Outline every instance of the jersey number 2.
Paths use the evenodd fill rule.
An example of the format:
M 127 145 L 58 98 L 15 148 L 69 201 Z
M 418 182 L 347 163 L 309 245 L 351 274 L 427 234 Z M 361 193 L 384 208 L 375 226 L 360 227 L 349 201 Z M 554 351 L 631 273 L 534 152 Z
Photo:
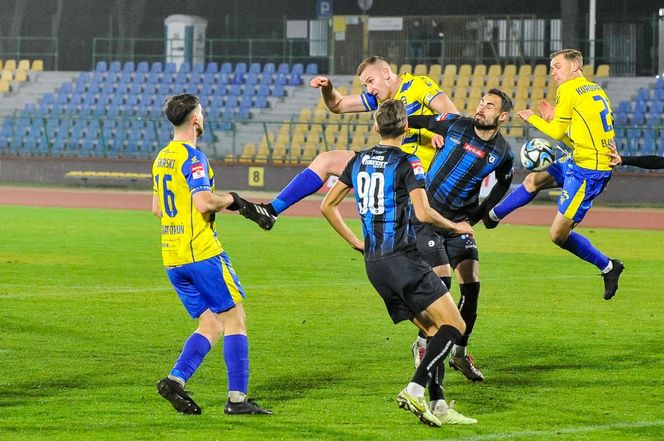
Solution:
M 612 124 L 609 124 L 608 120 L 610 111 L 608 104 L 602 96 L 598 95 L 593 96 L 594 101 L 601 101 L 603 108 L 600 114 L 603 126 L 605 132 L 610 132 L 613 128 Z
M 177 214 L 177 209 L 175 205 L 175 194 L 168 188 L 168 184 L 172 181 L 172 175 L 168 174 L 164 174 L 162 181 L 162 187 L 161 192 L 163 195 L 163 201 L 164 209 L 168 217 L 174 218 Z M 155 182 L 158 188 L 160 183 L 159 180 L 160 176 L 156 174 L 155 178 Z
M 381 173 L 374 173 L 370 174 L 363 171 L 358 173 L 357 178 L 357 192 L 360 200 L 358 210 L 360 215 L 365 215 L 369 210 L 372 215 L 379 215 L 383 214 L 385 210 L 384 205 L 384 175 Z

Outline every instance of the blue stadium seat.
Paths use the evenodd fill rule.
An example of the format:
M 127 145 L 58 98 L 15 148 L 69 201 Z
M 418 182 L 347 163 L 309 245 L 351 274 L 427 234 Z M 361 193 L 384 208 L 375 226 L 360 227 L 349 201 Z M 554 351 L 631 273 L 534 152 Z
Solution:
M 143 61 L 142 61 L 138 63 L 136 70 L 137 73 L 146 73 L 150 71 L 149 66 L 147 62 Z
M 656 150 L 656 133 L 655 129 L 651 128 L 647 128 L 643 130 L 643 142 L 640 153 L 643 155 L 650 155 L 655 154 Z
M 271 75 L 275 73 L 276 71 L 275 64 L 271 62 L 267 62 L 263 67 L 263 71 L 262 72 L 264 76 L 267 75 Z
M 249 67 L 248 73 L 252 73 L 257 75 L 257 74 L 261 73 L 261 67 L 259 63 L 251 63 L 251 64 Z
M 135 70 L 135 64 L 133 61 L 129 61 L 124 64 L 122 71 L 128 73 L 133 73 Z
M 164 65 L 164 73 L 174 73 L 177 71 L 176 64 L 173 62 L 169 62 Z
M 225 62 L 221 65 L 220 72 L 220 73 L 224 74 L 229 74 L 233 72 L 233 68 L 231 63 L 227 62 Z
M 219 70 L 218 65 L 216 62 L 211 62 L 207 64 L 205 71 L 205 73 L 210 73 L 214 74 L 218 73 Z
M 181 63 L 179 68 L 178 71 L 178 72 L 182 72 L 189 73 L 191 70 L 191 66 L 189 62 L 186 61 Z
M 108 70 L 107 63 L 106 61 L 102 60 L 101 60 L 97 62 L 95 69 L 96 72 L 105 72 Z
M 276 83 L 272 90 L 272 96 L 277 97 L 284 97 L 286 94 L 285 89 L 283 84 Z
M 121 62 L 117 61 L 114 61 L 110 63 L 108 71 L 112 73 L 116 73 L 121 71 L 122 65 L 121 67 Z
M 292 67 L 290 74 L 297 74 L 302 75 L 304 72 L 304 67 L 302 63 L 295 63 Z
M 150 72 L 153 73 L 161 73 L 163 69 L 163 66 L 161 62 L 154 62 L 151 67 Z
M 286 74 L 290 73 L 290 68 L 288 64 L 286 63 L 281 63 L 278 68 L 277 73 L 282 74 Z
M 197 74 L 201 74 L 205 72 L 205 67 L 203 63 L 194 63 L 192 72 Z
M 311 63 L 306 66 L 306 68 L 305 73 L 308 75 L 317 75 L 318 73 L 318 65 L 315 63 Z
M 298 86 L 303 84 L 303 81 L 301 77 L 301 74 L 296 73 L 292 73 L 289 80 L 288 84 L 291 86 Z

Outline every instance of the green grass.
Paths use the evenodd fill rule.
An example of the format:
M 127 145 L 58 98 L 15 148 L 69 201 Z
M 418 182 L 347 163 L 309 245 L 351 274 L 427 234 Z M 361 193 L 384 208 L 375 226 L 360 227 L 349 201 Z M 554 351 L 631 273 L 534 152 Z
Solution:
M 441 439 L 474 440 L 555 440 L 662 439 L 664 382 L 664 305 L 661 298 L 664 231 L 581 229 L 598 247 L 627 264 L 618 295 L 610 303 L 602 300 L 602 282 L 595 269 L 549 243 L 547 228 L 504 225 L 491 232 L 478 227 L 482 286 L 479 317 L 470 348 L 487 379 L 483 384 L 468 383 L 459 373 L 448 370 L 445 391 L 463 413 L 479 419 L 477 426 L 429 428 L 396 406 L 394 397 L 413 373 L 409 349 L 416 333 L 410 324 L 392 325 L 380 300 L 366 279 L 361 256 L 349 249 L 321 218 L 282 218 L 272 232 L 265 232 L 238 216 L 221 216 L 218 229 L 246 290 L 251 350 L 251 395 L 276 412 L 273 417 L 230 417 L 222 414 L 227 380 L 219 346 L 212 351 L 189 385 L 204 413 L 197 417 L 178 415 L 156 392 L 154 383 L 168 372 L 196 322 L 189 320 L 160 266 L 157 220 L 147 212 L 108 210 L 76 210 L 2 206 L 0 210 L 0 439 L 237 440 L 321 439 L 414 440 Z

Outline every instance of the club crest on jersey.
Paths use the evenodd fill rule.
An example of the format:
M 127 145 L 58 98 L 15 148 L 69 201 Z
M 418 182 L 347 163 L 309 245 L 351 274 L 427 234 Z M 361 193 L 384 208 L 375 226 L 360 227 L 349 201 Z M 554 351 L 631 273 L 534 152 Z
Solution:
M 497 159 L 495 155 L 491 154 L 489 156 L 488 162 L 491 164 L 493 164 Z
M 193 179 L 199 179 L 205 177 L 204 165 L 201 163 L 194 163 L 196 164 L 192 164 L 190 169 L 192 174 Z
M 485 154 L 486 153 L 479 148 L 478 148 L 468 143 L 465 143 L 463 147 L 464 150 L 480 158 L 484 158 Z

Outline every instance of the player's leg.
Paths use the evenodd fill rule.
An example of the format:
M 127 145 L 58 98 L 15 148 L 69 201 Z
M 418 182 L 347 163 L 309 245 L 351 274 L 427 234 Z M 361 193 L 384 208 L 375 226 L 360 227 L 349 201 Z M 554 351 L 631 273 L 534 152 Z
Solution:
M 484 381 L 484 376 L 476 365 L 472 356 L 467 353 L 467 349 L 468 343 L 476 322 L 480 288 L 479 273 L 479 264 L 476 245 L 473 238 L 464 240 L 472 240 L 470 247 L 460 252 L 467 254 L 461 262 L 454 261 L 455 271 L 459 282 L 460 296 L 457 306 L 466 325 L 465 331 L 458 341 L 452 349 L 449 360 L 450 367 L 463 373 L 470 381 Z
M 198 290 L 191 281 L 188 268 L 197 264 L 190 264 L 184 266 L 167 269 L 167 274 L 183 304 L 192 318 L 197 318 L 200 326 L 187 340 L 174 366 L 168 376 L 157 383 L 157 390 L 165 399 L 169 401 L 178 412 L 189 414 L 200 414 L 201 410 L 184 389 L 186 383 L 194 374 L 207 354 L 218 339 L 222 331 L 221 325 L 216 319 L 213 313 L 209 310 L 205 301 Z
M 219 255 L 200 263 L 201 266 L 205 265 L 204 277 L 198 277 L 195 281 L 197 287 L 220 323 L 223 331 L 223 353 L 228 375 L 228 400 L 224 409 L 225 413 L 242 414 L 269 414 L 270 412 L 261 408 L 247 398 L 249 375 L 249 347 L 246 326 L 246 318 L 243 306 L 244 292 L 238 277 L 233 268 L 229 256 L 224 252 Z
M 426 224 L 420 222 L 412 215 L 411 219 L 416 235 L 416 239 L 417 249 L 423 260 L 431 266 L 434 272 L 441 280 L 449 290 L 451 287 L 451 274 L 452 270 L 449 261 L 445 248 L 444 240 L 433 228 Z M 412 354 L 415 368 L 417 368 L 425 354 L 427 343 L 427 336 L 425 332 L 420 330 L 416 339 L 412 346 Z M 435 383 L 431 386 L 435 388 Z
M 564 162 L 557 161 L 546 170 L 541 172 L 534 172 L 527 175 L 523 183 L 509 194 L 503 201 L 498 204 L 484 217 L 483 222 L 486 228 L 495 228 L 502 219 L 517 209 L 530 203 L 537 195 L 541 190 L 558 187 L 562 185 L 564 173 Z
M 340 176 L 349 160 L 356 154 L 352 151 L 336 150 L 319 153 L 307 168 L 294 177 L 286 187 L 278 194 L 274 200 L 267 204 L 255 204 L 239 197 L 242 208 L 239 211 L 243 216 L 255 222 L 262 228 L 267 230 L 271 229 L 277 218 L 286 209 L 319 190 L 330 176 Z
M 440 376 L 440 385 L 442 385 L 444 371 L 438 370 L 441 363 L 449 353 L 452 345 L 457 342 L 465 330 L 465 324 L 451 296 L 448 292 L 428 306 L 424 311 L 414 317 L 413 322 L 421 329 L 425 330 L 431 336 L 426 354 L 407 387 L 399 394 L 402 398 L 401 402 L 407 401 L 411 397 L 418 397 L 424 393 L 424 386 L 435 374 Z M 435 399 L 432 412 L 442 424 L 473 424 L 478 421 L 466 417 L 449 407 L 442 394 L 441 387 L 441 397 Z
M 623 264 L 617 259 L 611 259 L 595 247 L 591 243 L 586 237 L 572 230 L 584 217 L 592 205 L 592 201 L 606 186 L 611 174 L 606 172 L 604 177 L 594 178 L 592 176 L 603 173 L 590 171 L 584 172 L 575 167 L 567 173 L 558 204 L 558 212 L 555 217 L 550 230 L 551 239 L 555 244 L 582 259 L 594 265 L 602 272 L 605 287 L 604 297 L 607 301 L 614 296 L 618 288 L 618 279 L 624 268 Z
M 621 165 L 626 166 L 632 166 L 647 169 L 664 169 L 664 156 L 652 155 L 644 155 L 640 156 L 622 156 L 622 161 Z

